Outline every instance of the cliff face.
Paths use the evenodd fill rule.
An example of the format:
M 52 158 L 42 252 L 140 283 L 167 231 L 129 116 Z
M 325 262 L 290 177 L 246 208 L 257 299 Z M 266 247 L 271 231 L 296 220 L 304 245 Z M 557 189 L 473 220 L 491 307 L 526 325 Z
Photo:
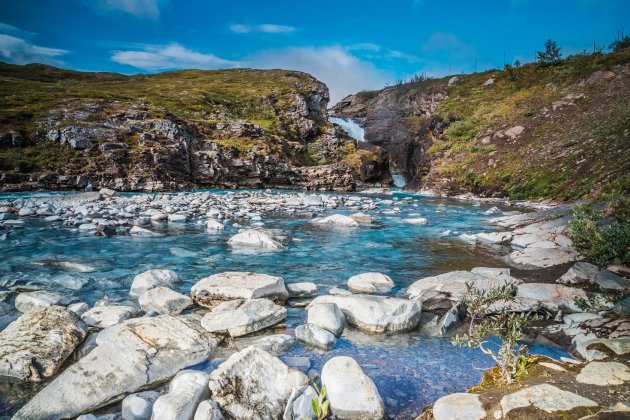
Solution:
M 343 99 L 331 111 L 332 115 L 362 119 L 364 123 L 366 141 L 386 149 L 390 158 L 391 171 L 405 176 L 408 190 L 429 190 L 448 195 L 470 192 L 486 196 L 509 196 L 513 198 L 571 198 L 623 189 L 630 185 L 630 102 L 626 99 L 630 93 L 630 50 L 610 54 L 579 55 L 568 58 L 559 66 L 543 67 L 533 64 L 497 71 L 403 84 L 372 92 L 361 92 Z
M 0 189 L 63 188 L 108 187 L 124 190 L 163 190 L 196 187 L 283 187 L 350 190 L 363 185 L 379 184 L 386 176 L 386 157 L 381 149 L 359 150 L 355 142 L 327 121 L 328 88 L 305 73 L 274 70 L 177 71 L 151 75 L 122 76 L 117 74 L 73 72 L 40 65 L 16 66 L 0 64 Z

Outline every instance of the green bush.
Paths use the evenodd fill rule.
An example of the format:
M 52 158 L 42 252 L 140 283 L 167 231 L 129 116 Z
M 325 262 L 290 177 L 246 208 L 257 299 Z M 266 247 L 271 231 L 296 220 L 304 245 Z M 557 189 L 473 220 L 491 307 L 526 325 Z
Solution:
M 569 236 L 578 250 L 596 265 L 601 266 L 612 264 L 630 265 L 630 224 L 628 218 L 627 211 L 624 207 L 618 211 L 612 221 L 604 219 L 605 212 L 588 206 L 577 207 L 573 213 L 573 219 L 569 224 Z

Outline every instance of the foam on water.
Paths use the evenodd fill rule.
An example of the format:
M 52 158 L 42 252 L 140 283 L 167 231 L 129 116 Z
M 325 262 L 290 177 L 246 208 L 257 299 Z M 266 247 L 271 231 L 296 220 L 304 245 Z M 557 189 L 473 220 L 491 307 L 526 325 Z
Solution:
M 329 117 L 329 121 L 340 126 L 344 129 L 348 135 L 356 140 L 361 142 L 365 141 L 364 137 L 365 131 L 363 127 L 355 120 L 351 118 L 347 118 Z

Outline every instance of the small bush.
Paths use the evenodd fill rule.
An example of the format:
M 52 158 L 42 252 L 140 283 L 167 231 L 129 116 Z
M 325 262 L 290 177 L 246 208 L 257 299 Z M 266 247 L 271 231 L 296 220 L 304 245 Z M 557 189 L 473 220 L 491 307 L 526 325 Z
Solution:
M 549 39 L 545 44 L 545 50 L 537 53 L 537 57 L 538 63 L 544 66 L 552 66 L 560 64 L 562 55 L 561 50 L 558 46 L 556 42 Z

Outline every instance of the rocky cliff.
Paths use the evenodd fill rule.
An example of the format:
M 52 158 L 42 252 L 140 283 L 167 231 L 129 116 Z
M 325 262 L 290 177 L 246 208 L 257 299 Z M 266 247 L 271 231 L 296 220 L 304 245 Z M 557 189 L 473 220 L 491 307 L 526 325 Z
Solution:
M 333 190 L 352 190 L 358 186 L 388 183 L 387 158 L 382 149 L 368 145 L 362 149 L 341 130 L 327 121 L 328 88 L 323 84 L 305 73 L 276 70 L 257 70 L 243 69 L 212 71 L 189 70 L 149 75 L 124 76 L 119 74 L 74 72 L 41 65 L 14 66 L 0 63 L 0 188 L 5 190 L 42 188 L 61 189 L 83 188 L 90 184 L 95 188 L 108 187 L 120 190 L 173 190 L 194 187 L 282 187 Z
M 534 64 L 469 75 L 417 81 L 391 86 L 379 91 L 363 92 L 345 98 L 334 107 L 331 113 L 337 116 L 361 119 L 367 141 L 388 150 L 392 173 L 404 175 L 409 190 L 429 190 L 448 195 L 472 192 L 480 195 L 523 199 L 534 198 L 573 198 L 627 189 L 630 184 L 630 103 L 627 99 L 630 94 L 630 50 L 613 53 L 571 56 L 557 66 L 544 67 Z

